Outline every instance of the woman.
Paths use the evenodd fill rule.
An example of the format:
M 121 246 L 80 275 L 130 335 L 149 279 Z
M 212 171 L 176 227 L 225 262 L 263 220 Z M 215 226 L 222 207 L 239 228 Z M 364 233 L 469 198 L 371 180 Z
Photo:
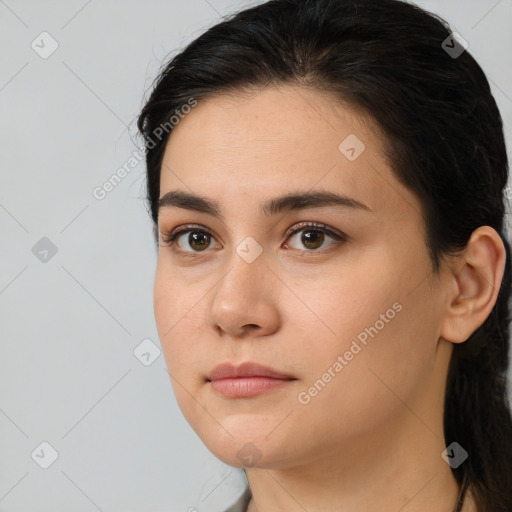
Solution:
M 241 12 L 212 27 L 172 59 L 159 76 L 137 122 L 146 146 L 148 199 L 159 253 L 153 293 L 156 323 L 179 406 L 188 422 L 212 453 L 229 465 L 244 468 L 249 486 L 237 509 L 251 512 L 298 511 L 510 512 L 512 505 L 512 420 L 506 392 L 509 335 L 510 251 L 504 232 L 504 191 L 509 173 L 501 117 L 485 76 L 462 42 L 442 20 L 415 6 L 395 0 L 273 0 Z

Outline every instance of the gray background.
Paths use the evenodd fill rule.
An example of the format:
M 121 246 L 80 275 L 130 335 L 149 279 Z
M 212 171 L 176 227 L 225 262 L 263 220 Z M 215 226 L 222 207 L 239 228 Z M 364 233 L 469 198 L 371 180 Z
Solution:
M 0 293 L 1 354 L 0 359 L 0 511 L 185 511 L 194 506 L 201 512 L 219 511 L 238 496 L 244 484 L 240 474 L 211 455 L 183 418 L 177 406 L 162 354 L 146 367 L 132 352 L 146 338 L 159 347 L 152 307 L 152 289 L 156 257 L 150 222 L 144 203 L 144 165 L 142 161 L 101 201 L 91 193 L 129 160 L 141 140 L 136 139 L 134 121 L 157 71 L 168 55 L 220 20 L 221 16 L 250 4 L 242 1 L 209 0 L 163 1 L 30 1 L 0 0 L 0 109 L 1 151 L 0 226 L 1 240 Z M 444 16 L 469 43 L 469 49 L 487 73 L 504 120 L 508 147 L 512 148 L 512 0 L 492 1 L 423 1 L 418 4 Z M 48 51 L 51 41 L 38 36 L 45 30 L 58 42 L 58 49 L 45 60 L 30 46 L 34 40 Z M 52 457 L 45 440 L 58 452 L 58 458 L 47 470 L 39 466 Z M 48 246 L 47 237 L 58 251 L 43 253 Z

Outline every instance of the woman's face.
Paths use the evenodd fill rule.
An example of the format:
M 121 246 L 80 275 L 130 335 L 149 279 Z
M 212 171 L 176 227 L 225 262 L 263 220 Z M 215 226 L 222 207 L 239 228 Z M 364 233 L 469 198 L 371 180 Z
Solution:
M 440 368 L 445 368 L 449 358 L 437 355 L 442 303 L 439 283 L 434 281 L 425 243 L 419 200 L 395 179 L 384 157 L 382 141 L 373 122 L 324 94 L 290 86 L 264 89 L 252 96 L 220 96 L 199 102 L 174 128 L 167 145 L 162 165 L 160 198 L 173 191 L 199 196 L 217 209 L 197 211 L 192 200 L 178 204 L 169 195 L 159 211 L 159 231 L 164 234 L 186 225 L 192 230 L 178 235 L 172 246 L 161 241 L 154 287 L 154 307 L 158 331 L 178 404 L 190 425 L 215 455 L 232 466 L 284 467 L 330 457 L 373 439 L 383 442 L 412 410 L 426 421 L 436 415 L 443 387 Z M 294 380 L 245 379 L 245 394 L 231 381 L 212 383 L 207 379 L 214 368 L 223 362 L 237 365 L 249 361 L 272 368 Z M 280 198 L 294 193 L 307 198 L 281 203 Z M 257 393 L 256 383 L 279 383 Z M 319 192 L 346 197 L 336 203 Z M 432 429 L 441 428 L 438 415 L 430 424 Z

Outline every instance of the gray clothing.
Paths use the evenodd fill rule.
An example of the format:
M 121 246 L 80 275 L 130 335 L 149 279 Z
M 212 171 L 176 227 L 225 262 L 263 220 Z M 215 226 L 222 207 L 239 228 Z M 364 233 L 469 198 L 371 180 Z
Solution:
M 252 496 L 252 494 L 248 486 L 243 493 L 229 508 L 224 511 L 227 512 L 246 512 L 250 500 Z

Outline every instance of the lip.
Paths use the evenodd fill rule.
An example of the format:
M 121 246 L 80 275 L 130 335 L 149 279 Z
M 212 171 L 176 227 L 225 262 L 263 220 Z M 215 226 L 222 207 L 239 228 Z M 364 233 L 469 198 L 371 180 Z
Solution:
M 245 362 L 238 366 L 228 363 L 224 363 L 215 367 L 210 374 L 207 381 L 211 386 L 213 390 L 228 398 L 238 398 L 254 396 L 271 390 L 279 388 L 297 379 L 290 375 L 262 365 L 252 362 Z
M 221 379 L 232 378 L 255 377 L 267 377 L 277 379 L 291 380 L 296 378 L 286 373 L 280 372 L 272 368 L 253 362 L 248 361 L 236 366 L 230 363 L 222 363 L 215 367 L 210 373 L 208 377 L 209 382 Z

